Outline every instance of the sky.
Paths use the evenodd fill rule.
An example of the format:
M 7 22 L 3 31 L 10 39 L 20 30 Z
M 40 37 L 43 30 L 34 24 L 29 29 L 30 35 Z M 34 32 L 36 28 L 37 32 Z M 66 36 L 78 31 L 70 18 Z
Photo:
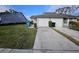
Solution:
M 54 12 L 57 8 L 62 7 L 62 6 L 57 5 L 59 6 L 56 6 L 52 5 L 54 6 L 48 5 L 7 5 L 5 6 L 1 5 L 0 7 L 0 11 L 8 10 L 9 9 L 13 9 L 19 12 L 22 12 L 25 16 L 29 16 L 41 14 L 45 12 Z
M 28 18 L 33 15 L 37 15 L 41 14 L 45 12 L 54 12 L 56 9 L 64 7 L 66 5 L 0 5 L 0 12 L 2 12 L 6 10 L 11 9 L 18 11 L 18 12 L 22 12 L 24 15 L 24 16 Z

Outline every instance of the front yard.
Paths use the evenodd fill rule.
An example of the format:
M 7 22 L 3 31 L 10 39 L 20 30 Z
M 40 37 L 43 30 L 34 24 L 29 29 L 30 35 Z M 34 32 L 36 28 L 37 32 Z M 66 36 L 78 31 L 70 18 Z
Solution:
M 22 49 L 29 48 L 27 49 L 33 48 L 34 43 L 36 34 L 36 29 L 34 28 L 30 28 L 30 29 L 25 27 L 25 25 L 21 25 L 23 24 L 19 25 L 12 25 L 4 26 L 0 26 L 0 48 L 17 48 L 17 49 L 21 48 L 19 49 L 24 48 Z

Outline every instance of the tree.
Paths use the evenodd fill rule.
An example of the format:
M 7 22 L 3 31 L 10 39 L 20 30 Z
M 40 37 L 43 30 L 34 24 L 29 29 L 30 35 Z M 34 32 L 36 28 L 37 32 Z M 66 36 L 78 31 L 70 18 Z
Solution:
M 74 5 L 65 7 L 61 8 L 59 8 L 54 12 L 61 14 L 71 14 L 75 12 L 79 7 L 79 5 Z
M 11 13 L 7 10 L 4 11 L 6 12 L 0 12 L 0 14 L 7 14 Z
M 11 13 L 7 10 L 5 10 L 5 13 Z
M 6 14 L 15 13 L 19 13 L 17 11 L 10 9 L 9 10 L 5 10 L 5 12 L 0 12 L 0 14 Z
M 12 13 L 16 13 L 18 12 L 12 9 L 9 9 L 9 12 Z

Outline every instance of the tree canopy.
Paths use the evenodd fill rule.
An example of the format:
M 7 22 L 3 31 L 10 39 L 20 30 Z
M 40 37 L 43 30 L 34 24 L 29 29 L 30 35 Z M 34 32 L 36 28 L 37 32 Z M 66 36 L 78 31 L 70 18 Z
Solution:
M 8 9 L 10 10 L 5 10 L 5 12 L 0 12 L 0 14 L 7 14 L 14 13 L 18 13 L 18 12 L 12 9 Z
M 79 5 L 73 5 L 71 6 L 67 6 L 60 8 L 56 9 L 56 11 L 54 12 L 61 14 L 71 14 L 75 12 L 79 7 Z

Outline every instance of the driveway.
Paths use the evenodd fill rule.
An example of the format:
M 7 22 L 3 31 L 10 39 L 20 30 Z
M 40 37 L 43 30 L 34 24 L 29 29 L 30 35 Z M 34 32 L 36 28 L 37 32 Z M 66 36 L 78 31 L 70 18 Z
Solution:
M 50 50 L 55 51 L 69 51 L 73 50 L 71 51 L 79 50 L 79 47 L 72 42 L 70 41 L 66 38 L 55 31 L 48 27 L 44 27 L 42 28 L 38 28 L 36 37 L 33 49 L 36 50 L 34 49 L 39 50 L 40 50 L 45 52 L 49 50 L 50 52 Z
M 72 37 L 73 38 L 74 38 L 79 41 L 79 31 L 74 30 L 66 28 L 54 28 L 56 29 Z

